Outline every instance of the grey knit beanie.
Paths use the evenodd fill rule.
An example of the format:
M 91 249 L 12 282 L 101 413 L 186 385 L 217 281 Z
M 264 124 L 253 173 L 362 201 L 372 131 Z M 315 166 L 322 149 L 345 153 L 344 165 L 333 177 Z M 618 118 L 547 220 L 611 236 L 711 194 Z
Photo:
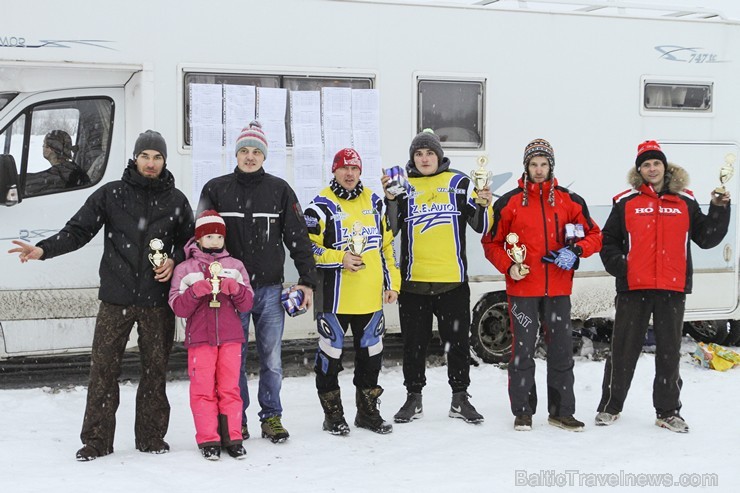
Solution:
M 142 152 L 146 150 L 154 150 L 159 152 L 164 158 L 166 162 L 167 158 L 167 148 L 165 140 L 159 132 L 152 130 L 147 130 L 139 135 L 135 143 L 133 155 L 134 159 Z
M 444 157 L 444 152 L 439 138 L 432 129 L 426 128 L 415 136 L 411 143 L 409 151 L 410 153 L 410 161 L 413 162 L 414 154 L 417 150 L 426 148 L 432 150 L 437 155 L 440 165 Z

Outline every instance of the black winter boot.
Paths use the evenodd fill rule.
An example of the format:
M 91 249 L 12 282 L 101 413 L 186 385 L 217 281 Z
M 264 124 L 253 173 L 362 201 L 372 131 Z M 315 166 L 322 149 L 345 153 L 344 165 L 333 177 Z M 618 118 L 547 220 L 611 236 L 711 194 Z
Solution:
M 340 390 L 336 390 L 318 394 L 325 416 L 323 423 L 323 430 L 335 435 L 345 436 L 350 433 L 350 429 L 344 417 L 343 409 Z
M 372 388 L 362 389 L 358 388 L 356 391 L 356 396 L 357 414 L 355 420 L 355 426 L 369 430 L 379 434 L 387 434 L 392 432 L 392 425 L 384 421 L 379 412 L 379 398 L 383 391 L 380 385 Z

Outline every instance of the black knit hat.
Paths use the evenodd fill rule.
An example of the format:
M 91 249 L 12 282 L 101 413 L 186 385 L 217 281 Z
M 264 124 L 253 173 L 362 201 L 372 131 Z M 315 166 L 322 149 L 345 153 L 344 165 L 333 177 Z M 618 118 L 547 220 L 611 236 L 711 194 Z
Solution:
M 426 128 L 415 136 L 411 143 L 409 151 L 410 155 L 410 161 L 413 162 L 415 152 L 420 149 L 431 149 L 437 156 L 440 165 L 442 163 L 444 156 L 444 152 L 439 138 L 432 129 Z
M 136 141 L 133 155 L 134 159 L 142 152 L 146 150 L 154 150 L 159 152 L 164 158 L 166 162 L 167 158 L 167 148 L 165 140 L 159 132 L 152 130 L 147 130 L 139 135 Z

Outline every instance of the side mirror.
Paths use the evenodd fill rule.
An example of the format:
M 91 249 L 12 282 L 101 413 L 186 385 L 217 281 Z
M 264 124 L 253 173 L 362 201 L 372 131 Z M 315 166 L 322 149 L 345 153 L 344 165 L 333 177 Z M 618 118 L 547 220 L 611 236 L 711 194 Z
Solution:
M 6 154 L 2 154 L 0 157 L 0 205 L 12 206 L 17 204 L 19 200 L 17 184 L 18 184 L 18 174 L 15 161 L 12 155 Z

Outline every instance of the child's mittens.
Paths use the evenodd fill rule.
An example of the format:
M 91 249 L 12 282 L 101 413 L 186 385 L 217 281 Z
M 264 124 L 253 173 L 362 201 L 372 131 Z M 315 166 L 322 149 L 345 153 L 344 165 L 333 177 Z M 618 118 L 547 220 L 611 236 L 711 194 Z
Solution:
M 191 285 L 191 287 L 193 294 L 196 298 L 200 298 L 206 296 L 212 292 L 212 287 L 211 283 L 207 280 L 203 279 L 196 282 Z
M 231 278 L 224 278 L 221 282 L 221 290 L 224 294 L 229 295 L 235 295 L 239 293 L 241 289 L 240 285 L 235 279 Z

